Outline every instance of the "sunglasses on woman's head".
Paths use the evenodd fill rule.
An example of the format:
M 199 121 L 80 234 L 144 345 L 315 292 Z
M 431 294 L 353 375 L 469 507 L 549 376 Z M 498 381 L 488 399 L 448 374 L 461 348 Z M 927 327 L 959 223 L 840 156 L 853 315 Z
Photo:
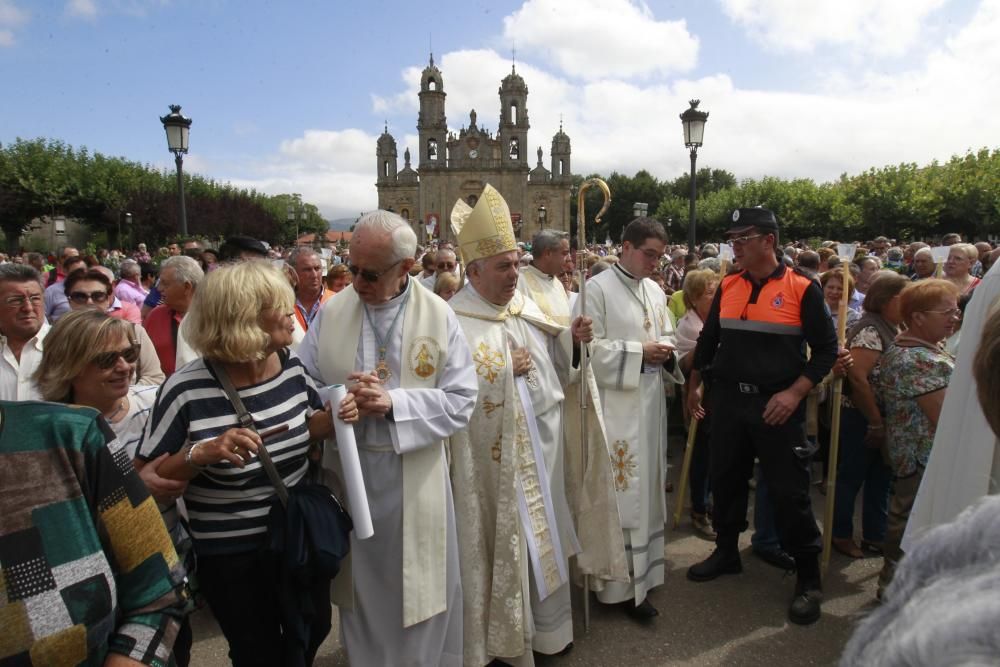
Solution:
M 95 356 L 93 362 L 100 368 L 106 370 L 114 367 L 120 357 L 130 364 L 135 363 L 139 358 L 141 346 L 137 343 L 134 343 L 129 346 L 121 350 L 115 350 L 102 353 Z

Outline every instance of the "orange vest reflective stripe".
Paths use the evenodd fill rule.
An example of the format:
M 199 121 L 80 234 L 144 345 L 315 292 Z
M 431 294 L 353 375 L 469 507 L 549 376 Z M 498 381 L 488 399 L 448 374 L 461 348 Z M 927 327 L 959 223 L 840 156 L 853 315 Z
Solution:
M 801 302 L 810 284 L 810 279 L 786 267 L 782 276 L 766 280 L 755 296 L 753 283 L 745 276 L 745 272 L 726 277 L 723 281 L 720 305 L 720 326 L 724 329 L 732 329 L 782 335 L 802 336 Z

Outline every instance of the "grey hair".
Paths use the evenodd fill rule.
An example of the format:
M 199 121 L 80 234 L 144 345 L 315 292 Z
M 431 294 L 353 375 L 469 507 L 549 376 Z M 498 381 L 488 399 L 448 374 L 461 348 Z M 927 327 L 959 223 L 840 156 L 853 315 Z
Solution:
M 590 267 L 590 271 L 591 277 L 595 276 L 604 271 L 611 268 L 611 264 L 608 263 L 602 260 L 596 262 Z
M 199 263 L 194 259 L 185 255 L 178 255 L 167 258 L 163 261 L 160 267 L 161 276 L 163 270 L 169 268 L 173 268 L 178 280 L 191 284 L 195 289 L 204 276 L 204 272 Z
M 539 255 L 549 250 L 558 250 L 562 240 L 570 238 L 568 232 L 550 229 L 545 229 L 536 233 L 532 239 L 532 255 Z
M 913 255 L 914 259 L 917 255 L 921 255 L 925 254 L 933 257 L 933 254 L 930 248 L 926 246 L 918 249 Z
M 0 283 L 9 282 L 23 283 L 32 281 L 39 282 L 40 278 L 39 272 L 29 264 L 17 264 L 10 263 L 0 265 Z
M 840 662 L 841 667 L 868 666 L 891 667 L 983 666 L 995 664 L 1000 651 L 1000 594 L 1000 569 L 995 564 L 1000 548 L 1000 496 L 987 496 L 961 513 L 954 522 L 935 527 L 922 536 L 900 562 L 882 604 L 860 623 L 846 646 Z
M 355 232 L 365 229 L 390 235 L 393 249 L 391 260 L 395 263 L 414 256 L 417 244 L 417 237 L 409 223 L 396 213 L 383 210 L 376 210 L 361 216 L 354 228 Z
M 697 266 L 699 270 L 707 269 L 719 273 L 721 266 L 721 260 L 716 255 L 711 257 L 707 257 L 699 261 Z
M 318 252 L 311 247 L 307 246 L 298 246 L 292 250 L 287 259 L 286 263 L 295 270 L 297 262 L 300 257 L 306 257 L 321 256 Z
M 119 268 L 119 272 L 122 277 L 129 276 L 139 276 L 141 273 L 141 269 L 138 263 L 135 260 L 127 259 L 122 261 Z
M 717 257 L 719 253 L 718 247 L 714 244 L 710 243 L 706 243 L 702 248 L 701 252 L 703 257 Z

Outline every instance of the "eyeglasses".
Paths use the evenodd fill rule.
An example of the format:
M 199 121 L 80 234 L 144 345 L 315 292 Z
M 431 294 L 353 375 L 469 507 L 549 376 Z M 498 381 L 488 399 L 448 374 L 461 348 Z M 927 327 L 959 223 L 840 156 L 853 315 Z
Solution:
M 139 358 L 141 347 L 139 343 L 134 343 L 127 347 L 121 350 L 116 350 L 102 353 L 94 357 L 93 361 L 100 369 L 107 370 L 113 368 L 118 361 L 119 357 L 129 364 L 135 363 Z
M 649 260 L 651 261 L 660 259 L 662 256 L 662 252 L 658 252 L 652 249 L 639 249 L 642 254 Z
M 380 272 L 376 272 L 366 269 L 361 269 L 352 264 L 348 264 L 348 268 L 352 275 L 352 276 L 359 277 L 363 280 L 369 283 L 375 283 L 392 269 L 403 261 L 402 259 L 395 262 L 384 270 Z
M 759 238 L 765 235 L 761 234 L 749 234 L 751 235 L 746 235 L 734 237 L 730 237 L 729 241 L 734 244 L 739 244 L 741 245 L 746 243 L 753 239 Z
M 22 308 L 26 303 L 30 303 L 33 307 L 43 303 L 43 295 L 32 295 L 28 296 L 20 295 L 7 297 L 2 301 L 6 306 L 16 308 Z
M 453 270 L 456 268 L 456 263 L 440 263 L 436 265 L 438 269 Z
M 962 310 L 958 308 L 953 309 L 937 310 L 928 310 L 922 312 L 941 314 L 958 319 L 962 318 Z
M 93 292 L 73 292 L 68 295 L 68 298 L 75 303 L 80 304 L 85 304 L 91 301 L 94 303 L 103 303 L 107 301 L 109 296 L 108 291 L 95 291 Z

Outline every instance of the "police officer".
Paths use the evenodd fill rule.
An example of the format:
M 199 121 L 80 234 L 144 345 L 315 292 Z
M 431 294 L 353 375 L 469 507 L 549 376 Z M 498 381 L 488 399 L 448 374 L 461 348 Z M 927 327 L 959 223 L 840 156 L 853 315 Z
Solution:
M 788 613 L 792 623 L 809 624 L 819 619 L 821 598 L 819 559 L 822 541 L 811 509 L 809 463 L 813 450 L 805 439 L 805 396 L 831 369 L 837 357 L 837 338 L 819 286 L 807 275 L 779 261 L 778 223 L 772 211 L 758 207 L 734 210 L 728 235 L 741 271 L 722 280 L 695 351 L 691 387 L 698 387 L 704 373 L 708 382 L 707 409 L 715 413 L 710 443 L 716 548 L 710 557 L 688 569 L 687 578 L 700 582 L 743 571 L 737 546 L 739 533 L 746 529 L 748 483 L 756 456 L 770 491 L 784 549 L 795 558 L 798 585 Z M 688 400 L 693 415 L 704 415 L 700 391 L 691 391 Z M 812 350 L 807 360 L 805 342 Z

